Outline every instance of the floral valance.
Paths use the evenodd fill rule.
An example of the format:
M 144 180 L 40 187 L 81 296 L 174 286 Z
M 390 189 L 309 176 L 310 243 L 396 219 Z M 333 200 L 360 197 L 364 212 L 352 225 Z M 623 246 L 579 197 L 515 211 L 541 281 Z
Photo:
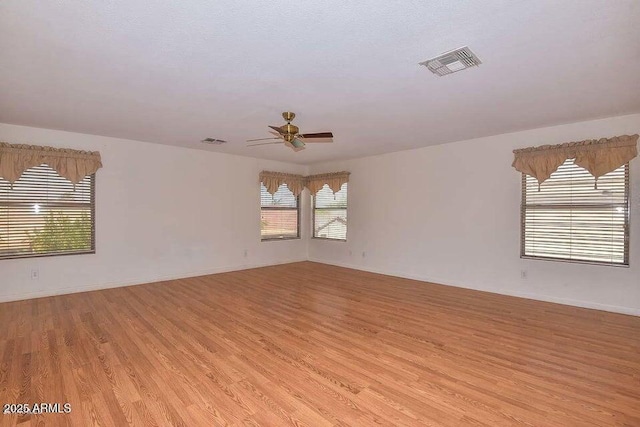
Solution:
M 266 171 L 260 172 L 260 179 L 270 194 L 274 194 L 282 184 L 286 184 L 289 190 L 297 197 L 302 191 L 305 185 L 305 177 L 301 175 Z
M 327 183 L 334 193 L 340 190 L 341 186 L 349 180 L 350 172 L 340 172 L 306 176 L 276 172 L 264 171 L 260 173 L 260 180 L 270 194 L 274 194 L 282 184 L 286 184 L 290 191 L 297 196 L 301 193 L 304 187 L 308 188 L 312 194 L 316 193 Z
M 100 152 L 94 152 L 38 146 L 0 142 L 0 177 L 13 183 L 19 179 L 25 170 L 43 164 L 47 164 L 61 176 L 76 184 L 80 182 L 86 176 L 94 173 L 102 166 Z
M 312 194 L 316 194 L 326 183 L 334 193 L 340 191 L 342 185 L 349 181 L 350 172 L 341 171 L 343 172 L 339 172 L 322 174 L 307 176 L 306 179 L 306 186 Z
M 550 145 L 514 150 L 514 160 L 512 166 L 518 171 L 529 175 L 537 179 L 540 185 L 568 159 L 575 159 L 575 164 L 589 171 L 596 179 L 621 167 L 637 156 L 637 142 L 639 134 L 618 136 L 610 138 L 595 139 L 556 145 Z

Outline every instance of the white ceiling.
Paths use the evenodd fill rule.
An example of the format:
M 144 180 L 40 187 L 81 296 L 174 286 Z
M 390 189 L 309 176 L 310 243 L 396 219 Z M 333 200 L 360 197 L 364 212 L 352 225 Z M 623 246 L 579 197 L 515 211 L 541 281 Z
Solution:
M 306 164 L 341 158 L 358 157 L 549 125 L 640 111 L 640 1 L 633 0 L 403 1 L 312 1 L 274 0 L 268 2 L 208 1 L 85 0 L 81 2 L 7 0 L 0 2 L 0 122 L 140 140 Z M 334 131 L 334 144 L 309 144 L 306 150 L 296 153 L 281 145 L 246 148 L 244 139 L 269 137 L 267 124 L 282 125 L 281 111 L 296 111 L 296 123 L 303 132 Z M 483 61 L 482 66 L 439 78 L 417 63 L 428 58 L 467 44 Z M 227 145 L 210 147 L 198 142 L 206 136 L 230 141 Z

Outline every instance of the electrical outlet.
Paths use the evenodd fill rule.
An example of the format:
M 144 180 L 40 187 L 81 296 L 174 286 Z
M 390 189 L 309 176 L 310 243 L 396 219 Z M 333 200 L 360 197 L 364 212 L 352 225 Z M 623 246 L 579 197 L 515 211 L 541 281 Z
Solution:
M 243 254 L 246 259 L 248 256 L 248 250 L 246 249 L 244 249 Z
M 527 270 L 521 270 L 521 278 L 522 280 L 526 280 L 528 276 L 528 274 Z
M 31 274 L 30 276 L 32 280 L 38 280 L 39 278 L 39 270 L 37 269 L 33 269 L 31 270 Z
M 353 255 L 353 251 L 351 250 L 349 250 L 349 256 L 352 256 Z
M 362 253 L 362 257 L 365 258 L 366 257 L 366 253 L 364 250 Z

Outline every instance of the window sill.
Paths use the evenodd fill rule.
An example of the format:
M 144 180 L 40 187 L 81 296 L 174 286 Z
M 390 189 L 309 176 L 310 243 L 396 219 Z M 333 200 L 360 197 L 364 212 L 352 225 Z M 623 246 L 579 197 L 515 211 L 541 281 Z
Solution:
M 261 238 L 261 242 L 271 242 L 278 241 L 295 240 L 299 240 L 302 238 L 298 236 L 299 237 L 283 237 L 265 238 Z
M 0 261 L 4 260 L 19 259 L 37 258 L 48 257 L 61 256 L 84 255 L 95 254 L 96 252 L 94 249 L 89 251 L 75 252 L 49 253 L 37 254 L 19 255 L 15 255 L 0 257 Z
M 606 267 L 628 268 L 631 266 L 628 264 L 624 264 L 601 262 L 595 261 L 575 260 L 560 258 L 556 258 L 536 256 L 522 255 L 519 257 L 526 260 L 547 261 L 574 264 L 580 264 L 601 266 Z
M 338 239 L 332 238 L 318 237 L 312 236 L 312 239 L 318 240 L 331 241 L 341 242 L 345 242 L 348 240 L 344 239 Z

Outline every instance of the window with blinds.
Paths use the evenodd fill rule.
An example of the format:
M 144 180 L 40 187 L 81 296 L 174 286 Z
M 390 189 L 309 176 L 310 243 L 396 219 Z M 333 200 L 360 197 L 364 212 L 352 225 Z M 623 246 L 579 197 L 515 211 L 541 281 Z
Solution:
M 12 185 L 0 177 L 0 259 L 58 255 L 95 253 L 95 175 L 88 176 L 75 186 L 67 180 L 61 177 L 50 167 L 45 164 L 26 170 L 19 180 Z
M 317 238 L 346 241 L 347 231 L 347 183 L 344 183 L 339 191 L 334 194 L 326 183 L 321 190 L 319 190 L 313 198 L 313 237 Z
M 300 209 L 299 208 L 299 197 L 296 197 L 288 188 L 286 184 L 282 184 L 272 196 L 263 184 L 261 184 L 261 236 L 262 240 L 271 240 L 292 239 L 300 237 L 299 226 Z
M 524 174 L 522 178 L 521 239 L 521 251 L 522 257 L 627 266 L 629 262 L 629 171 L 628 164 L 598 179 L 596 189 L 594 177 L 584 169 L 574 164 L 574 159 L 569 159 L 546 181 L 539 187 L 536 179 Z

